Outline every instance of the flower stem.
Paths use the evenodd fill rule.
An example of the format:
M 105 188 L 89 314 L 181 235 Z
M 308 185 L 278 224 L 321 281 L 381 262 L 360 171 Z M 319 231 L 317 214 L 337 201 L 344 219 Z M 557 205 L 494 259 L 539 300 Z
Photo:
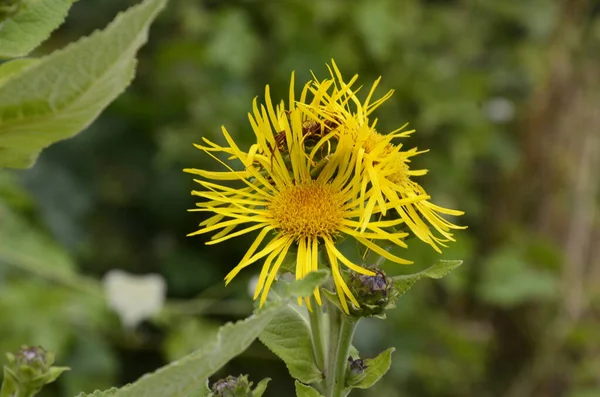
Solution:
M 333 305 L 329 304 L 328 308 L 330 324 L 329 334 L 330 336 L 328 350 L 328 358 L 326 376 L 326 385 L 327 397 L 344 397 L 344 393 L 346 370 L 349 352 L 357 322 L 344 315 Z
M 311 298 L 311 302 L 313 310 L 311 312 L 309 309 L 309 316 L 312 340 L 314 354 L 318 368 L 323 372 L 325 368 L 324 349 L 323 337 L 322 314 L 321 306 L 317 304 L 313 297 Z

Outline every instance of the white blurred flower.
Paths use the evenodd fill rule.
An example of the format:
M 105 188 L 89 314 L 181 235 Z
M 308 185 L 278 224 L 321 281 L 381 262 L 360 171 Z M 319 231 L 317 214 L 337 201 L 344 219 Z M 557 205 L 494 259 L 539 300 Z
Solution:
M 255 293 L 255 290 L 258 283 L 259 277 L 259 275 L 255 275 L 251 277 L 248 283 L 248 293 L 250 297 L 253 297 Z
M 157 274 L 151 274 L 140 276 L 127 273 L 121 270 L 113 270 L 106 274 L 103 280 L 103 284 L 109 307 L 115 311 L 119 316 L 123 324 L 128 328 L 133 328 L 142 321 L 152 316 L 160 311 L 164 304 L 166 292 L 166 284 L 163 277 Z
M 497 97 L 491 99 L 485 103 L 484 107 L 484 111 L 489 120 L 496 123 L 505 123 L 509 122 L 513 120 L 515 116 L 515 107 L 513 102 L 503 97 Z

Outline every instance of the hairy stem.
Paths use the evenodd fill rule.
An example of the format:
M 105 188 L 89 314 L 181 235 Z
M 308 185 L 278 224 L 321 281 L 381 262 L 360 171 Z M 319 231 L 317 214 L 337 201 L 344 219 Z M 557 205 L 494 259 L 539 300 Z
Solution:
M 346 370 L 349 352 L 356 326 L 356 322 L 341 313 L 334 305 L 330 304 L 328 307 L 330 324 L 329 336 L 330 336 L 328 350 L 326 378 L 326 385 L 327 397 L 343 397 L 344 393 Z
M 323 317 L 321 306 L 317 304 L 313 297 L 311 298 L 311 302 L 313 310 L 309 311 L 309 315 L 310 325 L 314 356 L 318 367 L 322 371 L 324 371 L 325 367 L 324 347 L 323 336 L 323 328 L 322 315 Z

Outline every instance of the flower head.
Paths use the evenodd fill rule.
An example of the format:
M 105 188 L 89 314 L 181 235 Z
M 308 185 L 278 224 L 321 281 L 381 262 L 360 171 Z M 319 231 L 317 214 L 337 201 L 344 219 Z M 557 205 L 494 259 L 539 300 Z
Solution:
M 324 251 L 328 260 L 342 308 L 348 313 L 347 299 L 358 306 L 341 273 L 340 263 L 354 272 L 366 275 L 375 275 L 372 271 L 355 264 L 336 248 L 336 240 L 345 237 L 350 237 L 389 260 L 401 264 L 411 263 L 388 252 L 372 241 L 380 240 L 405 247 L 403 239 L 408 234 L 391 229 L 405 222 L 401 219 L 391 220 L 372 220 L 361 224 L 364 210 L 363 200 L 369 200 L 374 191 L 363 192 L 359 200 L 361 179 L 356 178 L 357 152 L 333 139 L 344 125 L 336 115 L 323 107 L 317 116 L 306 110 L 322 102 L 329 86 L 325 82 L 319 90 L 311 89 L 311 83 L 305 85 L 299 101 L 294 97 L 294 80 L 292 75 L 288 108 L 282 103 L 274 108 L 267 85 L 264 105 L 259 106 L 255 99 L 249 119 L 257 141 L 246 151 L 240 149 L 224 126 L 221 131 L 227 143 L 223 147 L 204 138 L 204 145 L 195 145 L 224 166 L 227 171 L 217 172 L 195 169 L 185 170 L 202 177 L 196 181 L 203 189 L 191 193 L 204 199 L 193 211 L 208 212 L 215 215 L 201 223 L 201 228 L 190 235 L 216 232 L 209 244 L 215 244 L 254 231 L 259 231 L 254 241 L 240 262 L 226 277 L 227 284 L 243 269 L 259 261 L 264 260 L 255 292 L 255 300 L 260 296 L 260 305 L 264 303 L 270 288 L 286 256 L 294 246 L 296 253 L 296 278 L 300 279 L 310 272 L 318 269 L 320 264 L 319 251 Z M 236 170 L 216 157 L 222 152 L 241 165 L 241 170 Z M 229 187 L 224 181 L 238 181 L 243 187 Z M 315 288 L 314 297 L 321 304 L 320 291 Z M 377 206 L 369 209 L 373 215 L 382 210 Z M 308 108 L 300 108 L 296 104 L 308 104 Z M 343 90 L 337 99 L 342 100 Z
M 346 146 L 355 152 L 356 158 L 355 178 L 360 179 L 361 224 L 360 231 L 365 230 L 373 215 L 380 213 L 385 216 L 393 209 L 392 217 L 401 219 L 414 235 L 441 253 L 439 246 L 446 247 L 445 242 L 454 241 L 451 229 L 464 229 L 445 219 L 444 215 L 459 216 L 464 212 L 441 207 L 432 203 L 428 194 L 413 178 L 427 174 L 427 170 L 414 170 L 410 168 L 410 158 L 427 151 L 419 151 L 415 148 L 405 150 L 402 144 L 392 143 L 397 138 L 405 138 L 410 136 L 415 130 L 405 130 L 406 124 L 387 134 L 380 134 L 376 128 L 377 120 L 370 117 L 374 110 L 392 96 L 393 89 L 380 98 L 373 100 L 374 93 L 381 79 L 375 81 L 363 103 L 358 99 L 357 91 L 351 87 L 357 79 L 357 74 L 346 83 L 335 63 L 333 61 L 330 70 L 331 78 L 320 82 L 316 79 L 311 86 L 311 91 L 321 93 L 319 103 L 298 104 L 304 111 L 317 117 L 324 115 L 337 119 L 341 127 L 336 130 L 335 140 L 338 146 Z

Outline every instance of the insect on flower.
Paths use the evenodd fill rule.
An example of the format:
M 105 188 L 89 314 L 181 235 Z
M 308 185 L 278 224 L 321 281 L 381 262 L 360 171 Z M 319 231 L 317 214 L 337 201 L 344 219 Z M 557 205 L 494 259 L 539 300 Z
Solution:
M 313 146 L 329 133 L 335 130 L 338 126 L 340 122 L 335 116 L 331 119 L 317 120 L 312 119 L 310 120 L 305 120 L 302 124 L 302 143 L 310 142 Z M 274 137 L 275 144 L 274 147 L 270 145 L 269 146 L 271 161 L 271 169 L 272 167 L 272 163 L 275 152 L 276 149 L 281 153 L 285 153 L 287 150 L 287 145 L 286 130 L 281 130 Z M 289 115 L 289 111 L 285 113 Z

